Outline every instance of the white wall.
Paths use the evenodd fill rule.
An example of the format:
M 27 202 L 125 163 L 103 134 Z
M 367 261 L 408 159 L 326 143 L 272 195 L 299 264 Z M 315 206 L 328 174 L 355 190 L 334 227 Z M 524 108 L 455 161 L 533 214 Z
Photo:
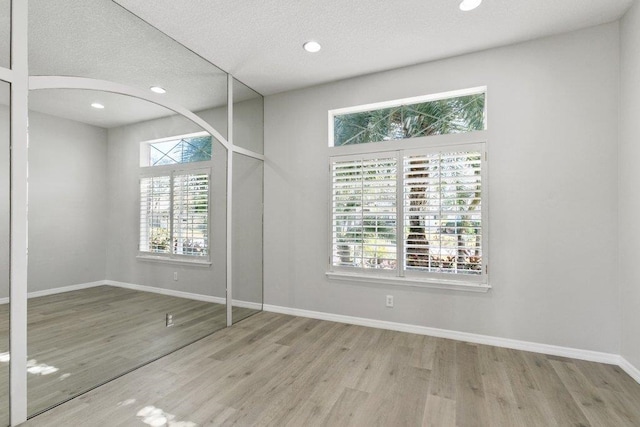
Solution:
M 640 255 L 640 223 L 637 218 L 640 207 L 640 166 L 640 129 L 638 125 L 640 114 L 640 5 L 636 2 L 632 9 L 628 12 L 621 22 L 621 85 L 619 175 L 619 217 L 621 302 L 622 306 L 622 356 L 640 370 L 640 271 L 637 266 Z
M 265 304 L 391 321 L 618 354 L 620 347 L 620 325 L 617 262 L 617 158 L 619 79 L 619 27 L 617 22 L 568 34 L 300 90 L 269 96 L 265 100 Z M 488 294 L 344 283 L 325 278 L 328 247 L 327 111 L 331 109 L 484 85 L 488 86 L 491 284 L 494 288 Z M 395 295 L 395 309 L 384 308 L 385 294 Z
M 29 119 L 29 235 L 28 292 L 103 280 L 105 275 L 107 201 L 106 196 L 106 171 L 107 135 L 104 129 L 31 111 Z

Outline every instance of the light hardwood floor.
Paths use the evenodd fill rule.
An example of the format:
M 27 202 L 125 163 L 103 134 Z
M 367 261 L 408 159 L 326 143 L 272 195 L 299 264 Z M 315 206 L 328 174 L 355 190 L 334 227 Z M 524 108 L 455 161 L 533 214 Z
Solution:
M 268 313 L 260 313 L 58 407 L 27 422 L 27 426 L 143 426 L 166 419 L 176 426 L 201 425 L 358 426 L 640 426 L 640 386 L 617 366 L 600 364 L 411 334 Z
M 226 326 L 226 309 L 224 305 L 137 291 L 109 286 L 101 286 L 87 289 L 28 299 L 28 354 L 31 371 L 28 375 L 28 413 L 33 414 L 60 403 L 128 371 L 199 339 Z M 7 402 L 8 363 L 1 363 L 0 378 L 0 402 Z M 257 311 L 234 307 L 234 315 L 241 318 Z M 0 323 L 0 339 L 4 340 L 8 334 L 6 320 Z M 175 326 L 166 328 L 165 313 L 173 313 Z M 8 305 L 0 306 L 0 320 L 8 318 Z M 6 420 L 6 404 L 0 407 L 0 421 Z

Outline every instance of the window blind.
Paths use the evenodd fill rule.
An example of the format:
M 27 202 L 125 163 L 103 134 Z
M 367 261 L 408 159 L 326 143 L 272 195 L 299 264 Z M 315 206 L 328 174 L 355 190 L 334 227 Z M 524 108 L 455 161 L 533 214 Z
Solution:
M 464 152 L 443 152 L 406 156 L 403 160 L 404 262 L 405 270 L 430 272 L 464 274 L 482 274 L 482 202 L 481 153 L 476 151 Z
M 209 210 L 208 206 L 209 192 L 209 173 L 185 173 L 183 174 L 175 174 L 173 178 L 173 253 L 182 255 L 203 256 L 208 254 L 208 224 Z
M 145 252 L 164 253 L 169 253 L 171 248 L 170 231 L 171 205 L 171 193 L 170 176 L 159 176 L 155 177 L 143 177 L 140 181 L 140 250 Z
M 331 244 L 330 263 L 333 268 L 355 271 L 392 270 L 399 276 L 442 278 L 455 275 L 457 280 L 476 282 L 483 279 L 483 216 L 482 149 L 475 145 L 465 150 L 455 147 L 445 147 L 442 152 L 437 149 L 386 152 L 332 157 L 331 162 Z
M 209 186 L 210 176 L 208 171 L 193 171 L 191 172 L 173 172 L 169 175 L 142 177 L 140 181 L 140 238 L 139 251 L 163 254 L 199 256 L 208 256 L 209 198 Z
M 397 269 L 397 219 L 396 215 L 397 193 L 397 157 L 389 157 L 361 158 L 332 161 L 331 169 L 332 185 L 332 262 L 334 266 L 356 267 L 364 269 Z

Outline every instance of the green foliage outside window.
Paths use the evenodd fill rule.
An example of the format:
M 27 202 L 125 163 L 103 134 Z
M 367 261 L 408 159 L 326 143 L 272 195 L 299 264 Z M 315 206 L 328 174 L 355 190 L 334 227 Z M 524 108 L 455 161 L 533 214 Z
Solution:
M 421 103 L 334 116 L 334 146 L 352 145 L 357 144 L 444 134 L 461 133 L 484 129 L 485 93 L 476 94 Z

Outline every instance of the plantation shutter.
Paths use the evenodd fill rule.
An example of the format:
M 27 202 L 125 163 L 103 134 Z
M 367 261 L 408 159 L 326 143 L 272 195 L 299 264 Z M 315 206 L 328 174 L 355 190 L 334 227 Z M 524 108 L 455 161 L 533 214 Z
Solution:
M 379 156 L 336 158 L 331 160 L 332 199 L 332 248 L 331 265 L 338 267 L 348 267 L 366 269 L 397 269 L 397 219 L 396 215 L 397 185 L 397 158 L 385 154 Z
M 481 173 L 482 153 L 478 151 L 457 151 L 455 152 L 435 152 L 405 156 L 403 160 L 404 265 L 405 271 L 414 271 L 471 275 L 482 275 L 482 177 Z
M 209 172 L 192 172 L 190 173 L 176 173 L 173 178 L 173 253 L 181 255 L 204 256 L 208 254 L 209 182 Z
M 157 176 L 155 177 L 143 177 L 140 181 L 140 243 L 139 250 L 144 252 L 165 253 L 170 253 L 171 244 L 170 235 L 171 201 L 171 193 L 170 176 Z

